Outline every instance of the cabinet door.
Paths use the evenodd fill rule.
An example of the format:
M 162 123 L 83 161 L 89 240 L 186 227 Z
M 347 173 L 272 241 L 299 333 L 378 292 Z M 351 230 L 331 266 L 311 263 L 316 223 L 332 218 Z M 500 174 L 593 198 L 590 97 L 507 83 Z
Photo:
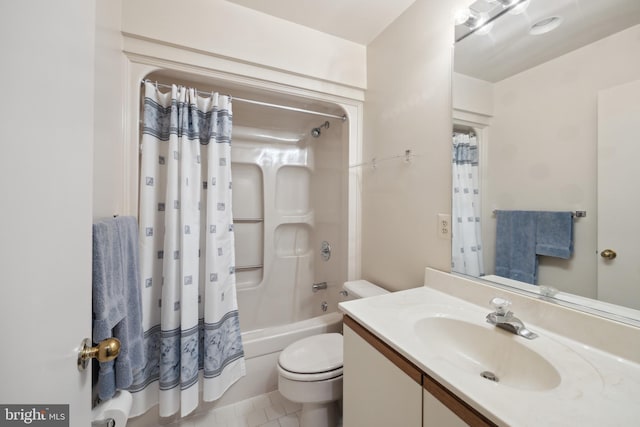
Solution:
M 423 427 L 467 427 L 468 425 L 454 413 L 426 390 L 424 390 L 423 402 Z
M 422 386 L 418 383 L 361 337 L 349 327 L 345 325 L 344 330 L 343 427 L 387 427 L 391 426 L 418 427 L 422 425 Z

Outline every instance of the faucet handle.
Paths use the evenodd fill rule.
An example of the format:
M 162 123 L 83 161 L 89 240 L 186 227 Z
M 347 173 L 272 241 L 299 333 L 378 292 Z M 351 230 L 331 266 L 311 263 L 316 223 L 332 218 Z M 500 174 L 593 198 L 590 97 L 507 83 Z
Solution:
M 494 297 L 490 302 L 490 304 L 494 309 L 497 315 L 506 315 L 508 312 L 508 307 L 511 306 L 511 301 L 498 297 Z

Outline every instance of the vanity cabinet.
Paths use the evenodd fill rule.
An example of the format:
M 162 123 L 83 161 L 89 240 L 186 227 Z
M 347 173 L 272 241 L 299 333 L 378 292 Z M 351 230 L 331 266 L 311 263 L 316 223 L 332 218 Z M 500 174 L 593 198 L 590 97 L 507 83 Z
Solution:
M 379 341 L 373 342 L 362 337 L 360 329 L 366 332 L 360 325 L 344 324 L 344 359 L 343 394 L 343 427 L 387 427 L 391 426 L 418 427 L 422 426 L 422 397 L 421 374 L 417 369 L 407 366 L 413 369 L 410 375 L 389 358 L 380 345 L 387 346 Z
M 492 422 L 449 391 L 396 351 L 350 317 L 344 316 L 344 327 L 343 427 L 385 427 L 392 426 L 415 427 L 435 427 L 496 426 Z
M 423 394 L 423 406 L 422 410 L 423 416 L 423 427 L 467 427 L 467 423 L 466 423 L 445 405 L 439 401 L 436 397 L 425 390 Z

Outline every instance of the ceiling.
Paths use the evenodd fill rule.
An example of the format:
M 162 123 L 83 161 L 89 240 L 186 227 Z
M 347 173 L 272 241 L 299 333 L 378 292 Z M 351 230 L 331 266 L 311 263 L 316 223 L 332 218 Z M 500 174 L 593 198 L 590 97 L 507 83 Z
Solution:
M 228 1 L 243 6 L 329 34 L 367 46 L 372 41 L 392 22 L 404 12 L 416 0 L 226 0 Z
M 474 34 L 457 43 L 455 49 L 455 71 L 467 75 L 491 82 L 495 82 L 545 62 L 627 28 L 640 23 L 640 0 L 532 0 L 525 13 L 517 16 L 505 14 L 496 20 L 490 32 L 486 35 Z M 556 30 L 541 35 L 529 35 L 529 29 L 533 23 L 552 16 L 561 16 L 564 20 Z M 488 6 L 485 0 L 477 0 L 470 7 L 481 11 Z

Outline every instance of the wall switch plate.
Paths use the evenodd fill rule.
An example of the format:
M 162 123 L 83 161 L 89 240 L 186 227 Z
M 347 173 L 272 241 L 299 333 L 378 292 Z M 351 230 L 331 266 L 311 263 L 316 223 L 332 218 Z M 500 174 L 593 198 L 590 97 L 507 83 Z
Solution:
M 444 239 L 451 239 L 451 216 L 452 215 L 448 214 L 441 213 L 437 215 L 437 232 L 438 236 Z

